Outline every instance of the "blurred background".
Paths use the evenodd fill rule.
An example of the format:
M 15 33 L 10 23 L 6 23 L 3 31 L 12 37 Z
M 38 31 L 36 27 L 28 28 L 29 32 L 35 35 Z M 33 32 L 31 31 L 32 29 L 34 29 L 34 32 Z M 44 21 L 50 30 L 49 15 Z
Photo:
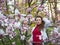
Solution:
M 28 45 L 28 39 L 30 38 L 31 34 L 31 30 L 32 28 L 35 24 L 35 20 L 34 20 L 37 15 L 44 17 L 42 18 L 46 18 L 48 19 L 44 19 L 46 23 L 47 24 L 47 23 L 52 25 L 48 25 L 50 26 L 46 25 L 44 26 L 49 26 L 47 28 L 48 31 L 47 32 L 48 36 L 50 34 L 51 30 L 55 30 L 52 28 L 57 27 L 57 23 L 59 26 L 60 22 L 60 0 L 0 0 L 0 30 L 3 29 L 3 31 L 0 31 L 1 35 L 0 33 L 0 45 Z M 21 31 L 20 31 L 23 24 L 24 23 L 21 23 L 25 21 L 23 20 L 28 21 L 28 25 L 27 28 L 28 32 L 26 32 L 23 34 L 27 36 L 25 36 L 26 40 L 24 41 L 22 41 L 21 38 L 20 34 L 21 36 Z M 50 42 L 49 42 L 45 45 L 54 45 Z M 24 36 L 22 36 L 23 40 L 24 40 Z

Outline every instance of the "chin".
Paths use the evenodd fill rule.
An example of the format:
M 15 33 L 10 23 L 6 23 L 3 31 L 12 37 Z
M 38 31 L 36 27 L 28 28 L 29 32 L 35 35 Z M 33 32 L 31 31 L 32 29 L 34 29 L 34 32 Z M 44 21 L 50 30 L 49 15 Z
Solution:
M 41 24 L 36 24 L 39 25 Z

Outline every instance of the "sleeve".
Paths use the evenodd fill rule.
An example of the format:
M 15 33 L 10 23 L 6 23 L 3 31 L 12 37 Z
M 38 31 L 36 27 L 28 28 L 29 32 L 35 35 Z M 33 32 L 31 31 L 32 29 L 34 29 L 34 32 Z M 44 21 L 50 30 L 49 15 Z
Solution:
M 46 31 L 46 29 L 45 29 L 41 31 L 41 35 L 39 37 L 40 41 L 41 39 L 46 40 L 48 37 Z

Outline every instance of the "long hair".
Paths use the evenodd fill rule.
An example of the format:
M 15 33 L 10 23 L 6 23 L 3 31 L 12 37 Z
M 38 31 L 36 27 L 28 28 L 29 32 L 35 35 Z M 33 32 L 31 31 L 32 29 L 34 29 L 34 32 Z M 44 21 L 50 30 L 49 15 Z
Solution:
M 44 27 L 45 22 L 44 22 L 42 17 L 40 16 L 36 16 L 35 21 L 37 18 L 41 18 L 41 24 L 39 26 L 39 30 L 43 29 Z

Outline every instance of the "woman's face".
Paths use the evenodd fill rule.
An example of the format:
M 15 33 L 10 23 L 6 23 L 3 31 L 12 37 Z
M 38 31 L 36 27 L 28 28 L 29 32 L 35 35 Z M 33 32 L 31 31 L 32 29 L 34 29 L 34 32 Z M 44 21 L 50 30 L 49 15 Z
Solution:
M 41 18 L 36 18 L 36 24 L 39 25 L 43 22 L 42 21 Z

